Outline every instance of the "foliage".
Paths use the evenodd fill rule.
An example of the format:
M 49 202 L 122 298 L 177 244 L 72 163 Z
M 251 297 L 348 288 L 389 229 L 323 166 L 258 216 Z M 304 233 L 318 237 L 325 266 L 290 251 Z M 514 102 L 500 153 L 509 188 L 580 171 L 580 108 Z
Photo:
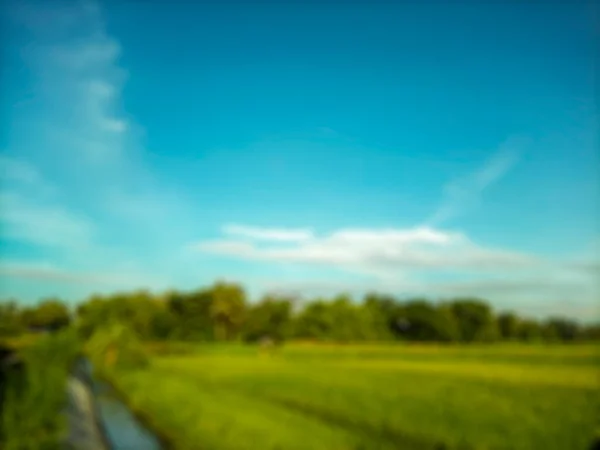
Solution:
M 241 330 L 245 318 L 246 308 L 246 298 L 244 290 L 238 285 L 221 282 L 217 282 L 213 287 L 211 291 L 210 316 L 213 322 L 215 331 L 215 337 L 219 340 L 230 340 L 235 339 Z
M 507 340 L 513 340 L 518 338 L 519 326 L 519 318 L 515 313 L 511 312 L 504 312 L 499 315 L 497 320 L 498 324 L 498 330 L 501 338 Z
M 460 340 L 464 342 L 489 341 L 495 340 L 498 334 L 497 327 L 492 311 L 489 305 L 478 299 L 458 299 L 452 302 L 451 307 L 453 313 L 457 320 L 459 330 Z
M 95 295 L 87 302 L 79 306 L 77 313 L 78 317 L 78 328 L 82 336 L 86 338 L 91 337 L 96 330 L 103 327 L 108 323 L 115 321 L 125 323 L 134 330 L 137 335 L 148 338 L 154 335 L 155 318 L 164 308 L 160 301 L 156 299 L 146 291 L 138 291 L 131 293 L 118 293 L 105 297 Z
M 65 430 L 64 417 L 59 413 L 65 404 L 65 386 L 69 369 L 80 349 L 78 339 L 73 329 L 66 329 L 38 340 L 31 346 L 23 350 L 23 358 L 26 370 L 24 378 L 15 378 L 9 381 L 8 390 L 3 412 L 1 425 L 3 441 L 1 447 L 6 450 L 19 450 L 60 449 Z
M 548 342 L 571 342 L 587 340 L 600 340 L 600 324 L 584 325 L 565 318 L 554 317 L 541 321 L 519 316 L 513 312 L 503 312 L 496 314 L 485 300 L 473 298 L 460 298 L 437 302 L 422 298 L 417 298 L 400 301 L 389 295 L 370 293 L 359 303 L 346 295 L 304 300 L 297 309 L 294 299 L 268 294 L 257 302 L 248 302 L 244 289 L 240 285 L 224 282 L 218 282 L 209 287 L 186 292 L 172 290 L 158 296 L 147 291 L 121 292 L 104 296 L 94 295 L 77 307 L 75 321 L 81 337 L 87 339 L 108 323 L 117 322 L 132 329 L 141 340 L 173 340 L 193 342 L 236 341 L 258 342 L 263 338 L 278 342 L 288 339 L 347 342 L 398 340 L 404 341 L 449 342 L 465 343 L 503 341 Z M 20 309 L 17 302 L 0 303 L 0 337 L 14 337 L 30 327 L 45 327 L 64 326 L 69 320 L 68 309 L 57 300 L 47 300 L 34 307 Z
M 17 300 L 12 299 L 7 301 L 0 302 L 0 337 L 13 337 L 18 336 L 29 330 L 56 330 L 68 326 L 71 320 L 70 312 L 67 306 L 58 299 L 52 298 L 43 300 L 36 305 L 22 307 Z
M 263 338 L 268 338 L 276 342 L 280 342 L 289 337 L 291 323 L 292 303 L 287 299 L 280 299 L 274 296 L 267 296 L 249 310 L 244 331 L 245 340 L 252 342 L 256 342 Z
M 108 370 L 116 368 L 121 369 L 129 369 L 142 368 L 148 366 L 148 360 L 146 352 L 132 329 L 118 322 L 113 322 L 105 327 L 96 331 L 87 344 L 86 348 L 87 352 L 95 367 L 101 370 Z
M 517 334 L 520 340 L 529 342 L 533 342 L 540 341 L 542 337 L 542 329 L 541 325 L 537 322 L 533 320 L 529 319 L 525 319 L 520 321 Z
M 42 328 L 51 330 L 55 330 L 66 327 L 70 323 L 71 319 L 69 310 L 65 304 L 56 298 L 50 298 L 41 301 L 37 306 L 28 310 L 24 314 L 24 321 L 27 326 L 31 328 Z
M 13 300 L 4 303 L 0 303 L 0 337 L 11 337 L 20 335 L 24 330 L 24 325 L 20 317 L 20 313 L 17 302 Z
M 554 340 L 558 340 L 566 342 L 572 341 L 576 339 L 579 332 L 577 323 L 568 319 L 557 317 L 552 317 L 545 322 L 543 326 L 547 337 Z
M 210 315 L 212 295 L 209 289 L 203 289 L 194 291 L 187 293 L 173 291 L 168 293 L 165 298 L 169 310 L 175 319 L 173 328 L 171 331 L 171 336 L 180 340 L 213 340 L 214 333 L 212 321 Z
M 335 326 L 332 315 L 329 313 L 328 302 L 319 299 L 305 305 L 303 309 L 297 317 L 295 325 L 295 337 L 307 339 L 319 339 L 323 340 L 328 338 L 331 334 Z

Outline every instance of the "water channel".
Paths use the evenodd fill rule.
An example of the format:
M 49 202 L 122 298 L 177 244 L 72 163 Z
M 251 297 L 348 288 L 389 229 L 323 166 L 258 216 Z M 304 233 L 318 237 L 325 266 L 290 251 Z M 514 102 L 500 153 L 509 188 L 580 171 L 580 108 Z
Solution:
M 67 445 L 75 448 L 99 450 L 164 450 L 157 436 L 140 422 L 124 403 L 120 400 L 110 385 L 94 377 L 92 366 L 88 359 L 82 358 L 76 362 L 68 384 L 69 404 L 67 412 L 69 424 L 69 436 L 67 440 Z

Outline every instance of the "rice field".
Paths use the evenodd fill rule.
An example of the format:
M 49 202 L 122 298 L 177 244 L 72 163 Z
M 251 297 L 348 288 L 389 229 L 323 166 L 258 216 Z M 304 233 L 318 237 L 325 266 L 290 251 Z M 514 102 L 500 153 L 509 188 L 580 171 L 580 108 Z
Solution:
M 292 344 L 267 352 L 254 347 L 217 345 L 153 345 L 150 369 L 112 373 L 113 382 L 125 394 L 133 408 L 144 413 L 162 434 L 170 437 L 175 449 L 451 449 L 589 449 L 598 429 L 600 405 L 598 372 L 599 354 L 595 345 L 557 346 L 512 345 L 453 347 L 414 345 L 328 345 Z

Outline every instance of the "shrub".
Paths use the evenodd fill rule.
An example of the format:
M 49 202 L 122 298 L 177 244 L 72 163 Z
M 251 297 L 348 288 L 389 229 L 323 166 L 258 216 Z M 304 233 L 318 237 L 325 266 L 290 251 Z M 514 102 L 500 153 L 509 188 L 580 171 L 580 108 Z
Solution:
M 141 344 L 136 334 L 129 328 L 120 323 L 115 322 L 105 328 L 97 330 L 88 343 L 87 348 L 91 359 L 95 367 L 100 370 L 109 370 L 115 368 L 133 369 L 146 367 L 148 364 L 148 356 Z
M 25 375 L 9 379 L 1 422 L 2 434 L 2 448 L 6 450 L 19 450 L 60 449 L 65 430 L 64 416 L 59 413 L 66 404 L 66 396 L 65 387 L 70 367 L 79 352 L 79 343 L 73 330 L 67 329 L 40 339 L 30 347 L 23 350 L 22 355 L 26 370 Z

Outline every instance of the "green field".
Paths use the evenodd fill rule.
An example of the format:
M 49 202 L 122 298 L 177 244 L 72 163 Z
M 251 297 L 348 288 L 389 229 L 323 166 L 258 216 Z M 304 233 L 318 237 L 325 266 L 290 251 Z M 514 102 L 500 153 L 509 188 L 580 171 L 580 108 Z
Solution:
M 385 345 L 329 345 L 289 344 L 269 354 L 261 353 L 257 347 L 227 346 L 154 346 L 150 369 L 113 373 L 114 383 L 125 393 L 134 409 L 141 411 L 181 449 L 422 449 L 428 448 L 525 449 L 588 449 L 597 430 L 599 398 L 598 353 L 595 346 L 543 346 L 509 345 L 460 347 Z

